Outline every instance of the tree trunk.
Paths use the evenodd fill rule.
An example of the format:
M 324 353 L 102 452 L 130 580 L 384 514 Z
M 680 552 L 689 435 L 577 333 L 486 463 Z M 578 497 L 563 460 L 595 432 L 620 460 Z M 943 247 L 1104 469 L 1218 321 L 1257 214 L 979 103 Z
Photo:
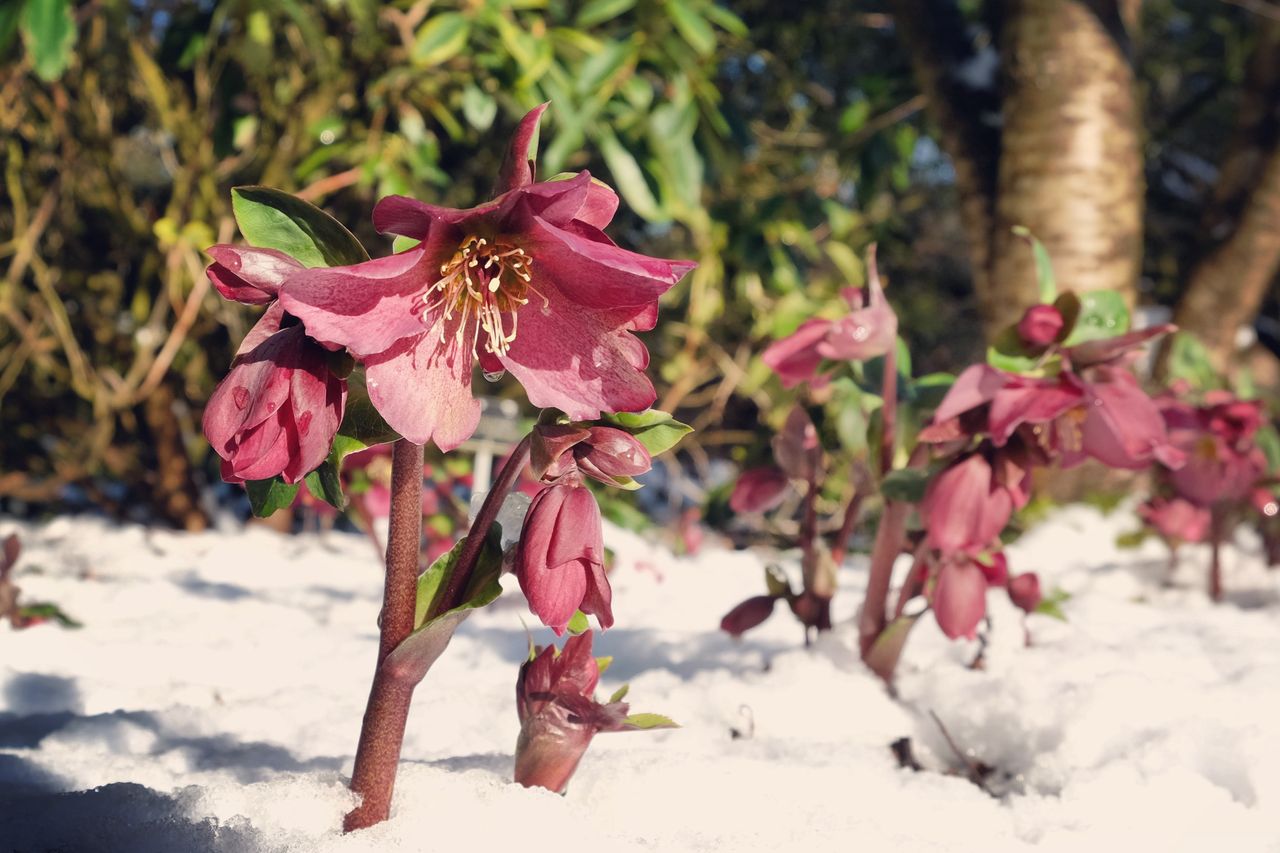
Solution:
M 1230 237 L 1194 267 L 1174 315 L 1174 321 L 1179 327 L 1196 335 L 1207 347 L 1217 370 L 1228 368 L 1234 353 L 1237 330 L 1253 319 L 1280 267 L 1280 147 L 1272 153 L 1252 192 L 1238 224 Z
M 989 336 L 1017 320 L 1026 306 L 1036 301 L 1034 258 L 1028 245 L 1010 232 L 1013 225 L 1025 225 L 1048 248 L 1060 286 L 1077 291 L 1108 289 L 1120 291 L 1132 306 L 1140 269 L 1144 187 L 1137 106 L 1124 16 L 1115 2 L 1084 3 L 1077 0 L 1011 0 L 1001 32 L 1001 57 L 1007 80 L 992 255 L 992 277 L 987 290 L 978 292 Z

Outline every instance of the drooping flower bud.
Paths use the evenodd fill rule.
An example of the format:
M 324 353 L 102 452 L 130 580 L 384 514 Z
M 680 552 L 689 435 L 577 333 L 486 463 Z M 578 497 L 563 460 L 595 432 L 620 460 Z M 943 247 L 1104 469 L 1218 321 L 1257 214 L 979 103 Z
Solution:
M 762 595 L 749 598 L 734 607 L 722 619 L 720 625 L 721 630 L 736 638 L 767 620 L 772 615 L 777 599 L 774 595 Z
M 517 711 L 521 724 L 516 750 L 514 779 L 525 787 L 541 787 L 560 793 L 564 791 L 596 732 L 622 730 L 629 706 L 620 702 L 601 704 L 595 701 L 593 694 L 599 678 L 599 665 L 591 653 L 593 634 L 589 631 L 568 640 L 562 652 L 548 645 L 521 667 L 516 686 Z
M 579 469 L 584 473 L 607 484 L 616 478 L 629 478 L 648 472 L 652 466 L 652 458 L 646 447 L 629 432 L 611 427 L 592 427 L 586 440 L 574 446 L 573 451 Z
M 600 511 L 594 496 L 583 486 L 571 483 L 560 483 L 545 488 L 534 497 L 526 514 L 515 556 L 515 573 L 533 613 L 559 636 L 563 633 L 576 610 L 595 615 L 602 628 L 612 627 L 611 591 L 604 569 L 604 551 Z
M 929 484 L 920 507 L 921 514 L 925 522 L 928 545 L 946 554 L 980 552 L 989 547 L 1006 525 L 1015 506 L 1014 495 L 998 482 L 991 464 L 981 453 L 974 453 L 954 463 L 936 476 Z
M 986 612 L 987 578 L 979 565 L 967 558 L 944 560 L 938 571 L 932 594 L 932 608 L 939 626 L 948 638 L 955 639 L 962 637 L 973 639 L 976 635 L 976 629 Z
M 730 508 L 736 513 L 759 513 L 766 512 L 778 506 L 785 497 L 790 482 L 784 472 L 772 464 L 746 470 L 738 479 L 729 500 Z
M 1028 346 L 1035 348 L 1046 347 L 1057 339 L 1064 325 L 1064 318 L 1057 308 L 1048 304 L 1040 304 L 1029 307 L 1017 325 L 1016 329 L 1019 339 Z
M 1007 586 L 1009 597 L 1015 606 L 1028 613 L 1034 612 L 1042 600 L 1041 586 L 1037 573 L 1029 572 L 1017 575 L 1009 579 Z

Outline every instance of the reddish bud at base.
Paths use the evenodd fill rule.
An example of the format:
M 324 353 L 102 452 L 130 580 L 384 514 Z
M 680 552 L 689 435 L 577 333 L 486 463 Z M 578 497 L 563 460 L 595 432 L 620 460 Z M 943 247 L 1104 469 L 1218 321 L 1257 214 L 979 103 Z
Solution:
M 740 636 L 747 631 L 761 624 L 772 615 L 777 599 L 769 594 L 750 598 L 737 605 L 723 617 L 720 626 L 721 630 L 736 638 Z
M 1042 600 L 1042 596 L 1040 582 L 1037 574 L 1028 572 L 1020 574 L 1010 579 L 1007 586 L 1009 596 L 1013 604 L 1025 612 L 1030 613 L 1034 611 Z
M 1051 305 L 1043 304 L 1029 307 L 1015 328 L 1022 342 L 1031 347 L 1043 348 L 1056 340 L 1064 325 L 1064 320 L 1058 309 Z
M 736 513 L 763 513 L 777 507 L 785 497 L 790 482 L 785 473 L 775 466 L 769 465 L 746 470 L 739 478 L 735 485 L 729 501 L 730 508 Z

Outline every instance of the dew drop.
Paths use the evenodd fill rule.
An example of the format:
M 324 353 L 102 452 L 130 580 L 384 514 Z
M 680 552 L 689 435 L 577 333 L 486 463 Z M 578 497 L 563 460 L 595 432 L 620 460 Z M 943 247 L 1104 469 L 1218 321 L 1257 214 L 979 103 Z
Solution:
M 486 370 L 482 372 L 484 379 L 492 383 L 500 380 L 504 377 L 506 372 L 505 370 L 489 371 Z
M 308 411 L 303 413 L 297 420 L 297 428 L 300 436 L 306 436 L 313 419 L 313 413 Z
M 247 408 L 249 402 L 250 394 L 247 388 L 242 386 L 237 386 L 232 391 L 233 401 L 237 408 L 242 410 Z
M 267 408 L 268 412 L 274 412 L 278 408 L 278 404 L 274 401 L 268 401 Z

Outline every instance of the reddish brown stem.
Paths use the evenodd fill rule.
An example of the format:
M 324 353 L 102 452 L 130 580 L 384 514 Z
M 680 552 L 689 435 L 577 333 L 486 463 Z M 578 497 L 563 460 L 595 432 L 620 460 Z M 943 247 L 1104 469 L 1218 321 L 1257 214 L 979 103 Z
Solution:
M 407 718 L 415 684 L 399 681 L 382 667 L 383 660 L 413 631 L 422 524 L 423 448 L 402 438 L 393 444 L 390 518 L 386 556 L 386 578 L 380 622 L 380 640 L 374 679 L 363 721 L 350 788 L 362 798 L 360 805 L 344 818 L 344 832 L 365 828 L 385 820 L 388 816 Z
M 882 399 L 881 415 L 882 421 L 880 472 L 883 477 L 892 469 L 896 445 L 897 376 L 897 365 L 896 361 L 897 349 L 896 340 L 886 353 L 884 359 L 881 395 Z
M 901 552 L 907 518 L 911 507 L 909 503 L 890 500 L 885 503 L 872 552 L 866 593 L 859 619 L 859 637 L 861 653 L 864 659 L 887 625 L 886 610 L 894 562 Z
M 1210 533 L 1211 539 L 1211 558 L 1209 582 L 1209 592 L 1211 599 L 1216 602 L 1221 601 L 1223 594 L 1221 571 L 1221 546 L 1223 535 L 1223 525 L 1220 511 L 1214 507 L 1211 511 Z
M 850 540 L 860 515 L 861 507 L 869 487 L 865 466 L 859 461 L 855 461 L 853 468 L 853 475 L 852 480 L 855 491 L 846 507 L 841 526 L 832 544 L 832 557 L 837 566 L 841 564 L 848 549 Z
M 527 435 L 513 450 L 493 484 L 471 526 L 454 570 L 450 576 L 444 593 L 437 601 L 437 605 L 428 618 L 433 618 L 463 603 L 463 597 L 478 562 L 485 541 L 507 495 L 514 485 L 529 458 L 531 436 Z

